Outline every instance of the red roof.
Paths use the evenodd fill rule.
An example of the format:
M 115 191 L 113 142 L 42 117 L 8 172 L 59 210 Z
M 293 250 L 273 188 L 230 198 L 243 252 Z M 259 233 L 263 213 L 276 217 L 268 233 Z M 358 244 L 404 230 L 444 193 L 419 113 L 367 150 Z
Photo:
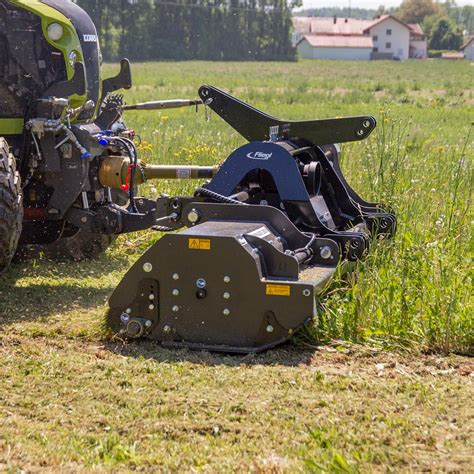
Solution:
M 421 35 L 424 36 L 424 33 L 420 25 L 418 23 L 416 24 L 408 24 L 408 26 L 412 31 L 413 33 L 417 35 Z
M 317 17 L 293 17 L 293 25 L 296 31 L 303 35 L 308 34 L 339 35 L 365 35 L 369 34 L 371 28 L 390 18 L 398 22 L 410 30 L 414 35 L 424 35 L 420 25 L 416 24 L 407 25 L 399 20 L 395 17 L 390 15 L 384 15 L 374 20 L 362 20 L 351 18 Z
M 364 31 L 364 33 L 369 33 L 369 30 L 375 26 L 389 19 L 395 20 L 396 21 L 408 29 L 410 29 L 410 27 L 405 23 L 395 17 L 391 15 L 383 15 L 371 23 Z
M 362 35 L 365 28 L 373 22 L 364 20 L 359 20 L 351 18 L 345 19 L 346 18 L 321 17 L 295 17 L 293 20 L 294 26 L 296 30 L 302 33 L 333 35 Z
M 371 37 L 358 35 L 351 36 L 341 35 L 321 35 L 305 35 L 299 42 L 306 40 L 310 46 L 314 47 L 325 48 L 367 48 L 372 49 L 374 45 Z

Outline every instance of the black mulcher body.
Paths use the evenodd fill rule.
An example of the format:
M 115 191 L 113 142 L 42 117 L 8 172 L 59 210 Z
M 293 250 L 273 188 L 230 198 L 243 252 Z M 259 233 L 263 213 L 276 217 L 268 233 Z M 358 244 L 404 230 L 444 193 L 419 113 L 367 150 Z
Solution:
M 127 338 L 150 338 L 170 347 L 186 347 L 233 352 L 254 352 L 280 344 L 316 315 L 316 298 L 325 288 L 340 265 L 363 258 L 375 237 L 390 237 L 395 231 L 397 219 L 380 204 L 366 202 L 349 186 L 341 173 L 338 144 L 367 138 L 377 124 L 372 116 L 295 122 L 276 119 L 212 86 L 202 86 L 196 100 L 172 100 L 126 105 L 116 91 L 132 87 L 129 61 L 123 59 L 117 76 L 102 80 L 100 49 L 94 24 L 85 12 L 69 0 L 0 0 L 0 273 L 8 266 L 17 249 L 41 249 L 52 257 L 79 259 L 97 256 L 120 234 L 148 229 L 166 232 L 131 268 L 110 298 L 107 318 L 111 329 Z M 236 150 L 217 167 L 147 165 L 139 160 L 133 132 L 127 128 L 122 115 L 129 110 L 158 110 L 203 104 L 214 111 L 249 142 Z M 151 179 L 201 179 L 193 196 L 160 196 L 157 200 L 136 196 L 138 184 Z

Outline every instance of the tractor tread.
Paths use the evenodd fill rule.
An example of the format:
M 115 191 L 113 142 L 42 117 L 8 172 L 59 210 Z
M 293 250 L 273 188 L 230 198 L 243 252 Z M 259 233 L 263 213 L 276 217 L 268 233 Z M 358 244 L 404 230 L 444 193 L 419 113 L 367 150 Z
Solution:
M 8 267 L 15 253 L 22 230 L 23 211 L 21 181 L 19 174 L 16 169 L 16 161 L 9 148 L 7 141 L 2 137 L 0 137 L 0 274 Z

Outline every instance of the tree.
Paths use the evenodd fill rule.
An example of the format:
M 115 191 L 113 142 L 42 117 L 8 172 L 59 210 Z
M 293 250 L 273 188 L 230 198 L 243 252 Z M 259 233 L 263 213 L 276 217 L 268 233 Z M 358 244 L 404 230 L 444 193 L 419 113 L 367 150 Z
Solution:
M 432 1 L 434 0 L 403 0 L 401 5 L 396 14 L 399 19 L 407 23 L 422 23 L 425 17 L 439 13 L 439 6 Z
M 444 17 L 437 20 L 433 28 L 429 42 L 429 48 L 435 50 L 458 50 L 462 44 L 463 38 L 462 33 L 457 26 L 452 23 L 448 18 Z

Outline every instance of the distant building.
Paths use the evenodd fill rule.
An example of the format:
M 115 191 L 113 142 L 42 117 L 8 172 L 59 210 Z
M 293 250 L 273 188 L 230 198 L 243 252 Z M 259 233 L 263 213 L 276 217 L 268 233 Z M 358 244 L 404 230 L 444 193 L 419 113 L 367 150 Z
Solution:
M 472 37 L 471 37 L 462 45 L 461 50 L 464 54 L 464 57 L 469 60 L 474 61 L 474 36 Z
M 419 24 L 407 24 L 390 15 L 385 15 L 373 20 L 360 20 L 351 18 L 309 17 L 293 17 L 294 30 L 293 41 L 301 57 L 315 59 L 346 59 L 355 60 L 390 59 L 427 58 L 427 45 L 426 38 Z

